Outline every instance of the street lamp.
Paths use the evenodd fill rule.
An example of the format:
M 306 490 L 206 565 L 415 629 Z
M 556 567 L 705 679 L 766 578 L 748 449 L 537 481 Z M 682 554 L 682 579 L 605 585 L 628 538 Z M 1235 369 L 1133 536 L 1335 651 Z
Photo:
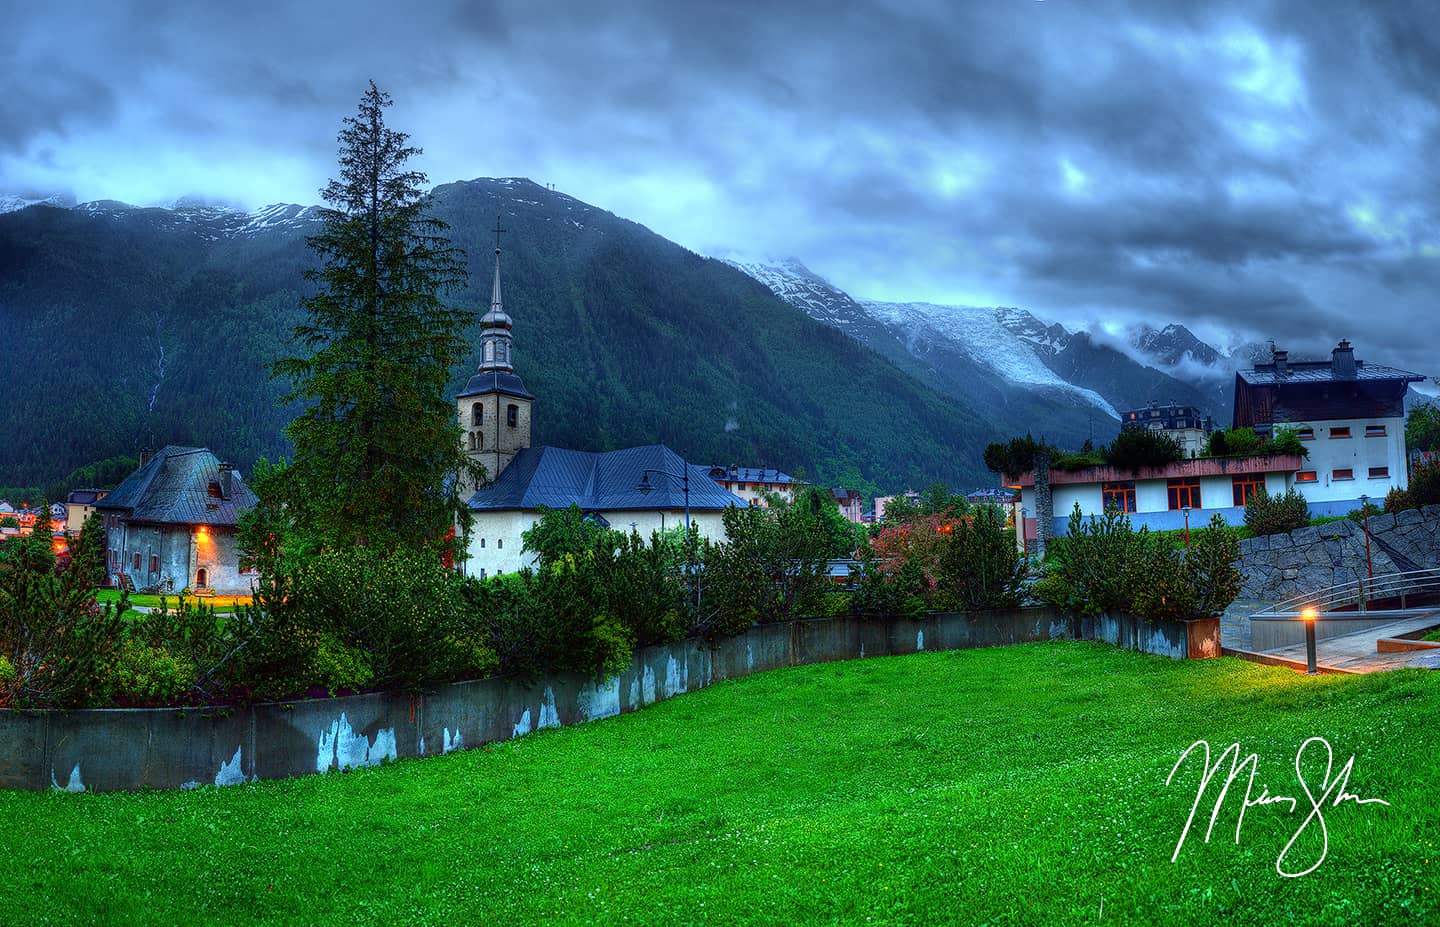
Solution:
M 1191 510 L 1190 506 L 1187 505 L 1182 507 L 1182 512 L 1184 516 L 1184 546 L 1188 549 L 1190 545 L 1190 539 L 1188 517 Z
M 642 478 L 636 489 L 643 495 L 647 495 L 655 488 L 650 482 L 649 477 L 652 473 L 680 481 L 685 506 L 686 547 L 687 568 L 695 582 L 695 603 L 698 615 L 700 604 L 700 582 L 695 574 L 693 560 L 691 553 L 692 544 L 688 478 L 688 463 L 682 461 L 682 470 L 678 474 L 664 469 L 648 468 L 642 470 Z
M 1028 556 L 1028 524 L 1027 520 L 1028 512 L 1028 508 L 1020 507 L 1020 521 L 1021 553 Z
M 1317 610 L 1312 607 L 1307 607 L 1301 611 L 1301 616 L 1305 623 L 1306 633 L 1307 675 L 1318 675 L 1316 651 L 1316 639 L 1315 622 L 1317 618 Z

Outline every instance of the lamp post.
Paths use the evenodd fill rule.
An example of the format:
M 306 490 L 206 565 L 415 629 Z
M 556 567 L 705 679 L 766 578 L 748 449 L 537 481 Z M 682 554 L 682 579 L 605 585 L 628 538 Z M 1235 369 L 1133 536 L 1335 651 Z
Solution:
M 1019 508 L 1020 516 L 1020 525 L 1021 547 L 1022 555 L 1028 556 L 1029 552 L 1028 545 L 1028 522 L 1027 524 L 1028 509 L 1024 507 Z
M 1184 545 L 1187 550 L 1190 545 L 1190 539 L 1188 517 L 1191 510 L 1190 506 L 1187 505 L 1182 507 L 1182 512 L 1184 516 Z
M 655 487 L 649 482 L 649 477 L 652 473 L 680 481 L 684 502 L 685 514 L 687 570 L 695 580 L 695 603 L 697 611 L 697 618 L 700 605 L 700 582 L 694 574 L 694 566 L 691 554 L 691 526 L 688 478 L 688 463 L 682 460 L 682 470 L 678 474 L 665 469 L 649 468 L 642 470 L 642 478 L 636 489 L 643 495 L 648 495 Z
M 1316 608 L 1308 607 L 1302 611 L 1301 616 L 1305 623 L 1306 633 L 1307 675 L 1318 675 L 1316 649 L 1316 640 L 1315 623 L 1317 616 Z

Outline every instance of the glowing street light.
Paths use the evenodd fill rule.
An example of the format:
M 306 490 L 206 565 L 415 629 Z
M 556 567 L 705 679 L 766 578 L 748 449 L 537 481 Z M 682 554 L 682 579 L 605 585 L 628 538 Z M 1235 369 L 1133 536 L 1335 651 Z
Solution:
M 1318 675 L 1316 649 L 1316 638 L 1315 623 L 1318 617 L 1317 610 L 1313 607 L 1307 607 L 1301 611 L 1301 618 L 1305 621 L 1306 635 L 1307 665 L 1307 675 Z
M 1188 517 L 1191 510 L 1190 506 L 1187 505 L 1182 507 L 1182 512 L 1184 516 L 1184 546 L 1188 549 L 1190 545 L 1190 538 Z

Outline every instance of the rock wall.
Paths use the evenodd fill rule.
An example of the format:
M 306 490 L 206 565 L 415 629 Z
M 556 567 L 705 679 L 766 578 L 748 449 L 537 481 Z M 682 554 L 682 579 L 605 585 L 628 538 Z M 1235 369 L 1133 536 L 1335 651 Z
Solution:
M 1272 601 L 1323 589 L 1334 585 L 1364 578 L 1367 574 L 1365 536 L 1360 523 L 1347 519 L 1278 535 L 1264 536 L 1241 541 L 1242 598 Z M 1408 570 L 1440 567 L 1440 506 L 1427 506 L 1421 509 L 1374 516 L 1369 519 L 1372 565 L 1375 576 Z

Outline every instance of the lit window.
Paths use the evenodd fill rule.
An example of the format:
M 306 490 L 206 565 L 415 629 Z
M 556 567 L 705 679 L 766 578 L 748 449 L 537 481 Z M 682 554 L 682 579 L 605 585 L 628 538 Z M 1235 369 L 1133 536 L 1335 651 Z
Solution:
M 1316 482 L 1318 477 L 1316 471 L 1299 471 L 1294 478 L 1297 483 L 1305 483 Z
M 1332 470 L 1332 480 L 1353 480 L 1353 469 L 1346 468 Z
M 1314 440 L 1314 431 L 1313 427 L 1305 427 L 1299 429 L 1296 431 L 1297 437 L 1301 440 Z
M 1170 480 L 1167 482 L 1169 510 L 1178 510 L 1188 507 L 1194 509 L 1201 508 L 1200 482 L 1199 477 L 1188 477 Z
M 1265 489 L 1265 478 L 1259 474 L 1232 477 L 1233 503 L 1236 507 L 1246 505 L 1258 494 Z
M 1378 467 L 1370 467 L 1368 473 L 1369 479 L 1388 479 L 1389 475 L 1388 466 L 1380 466 Z
M 1107 511 L 1113 509 L 1126 513 L 1136 513 L 1136 493 L 1134 481 L 1124 481 L 1122 482 L 1107 482 L 1102 484 L 1102 494 L 1104 507 Z
M 1351 429 L 1347 426 L 1339 426 L 1329 428 L 1329 437 L 1332 439 L 1347 438 L 1351 438 Z
M 1367 425 L 1365 429 L 1365 437 L 1383 437 L 1387 435 L 1387 426 L 1383 424 L 1377 425 Z

